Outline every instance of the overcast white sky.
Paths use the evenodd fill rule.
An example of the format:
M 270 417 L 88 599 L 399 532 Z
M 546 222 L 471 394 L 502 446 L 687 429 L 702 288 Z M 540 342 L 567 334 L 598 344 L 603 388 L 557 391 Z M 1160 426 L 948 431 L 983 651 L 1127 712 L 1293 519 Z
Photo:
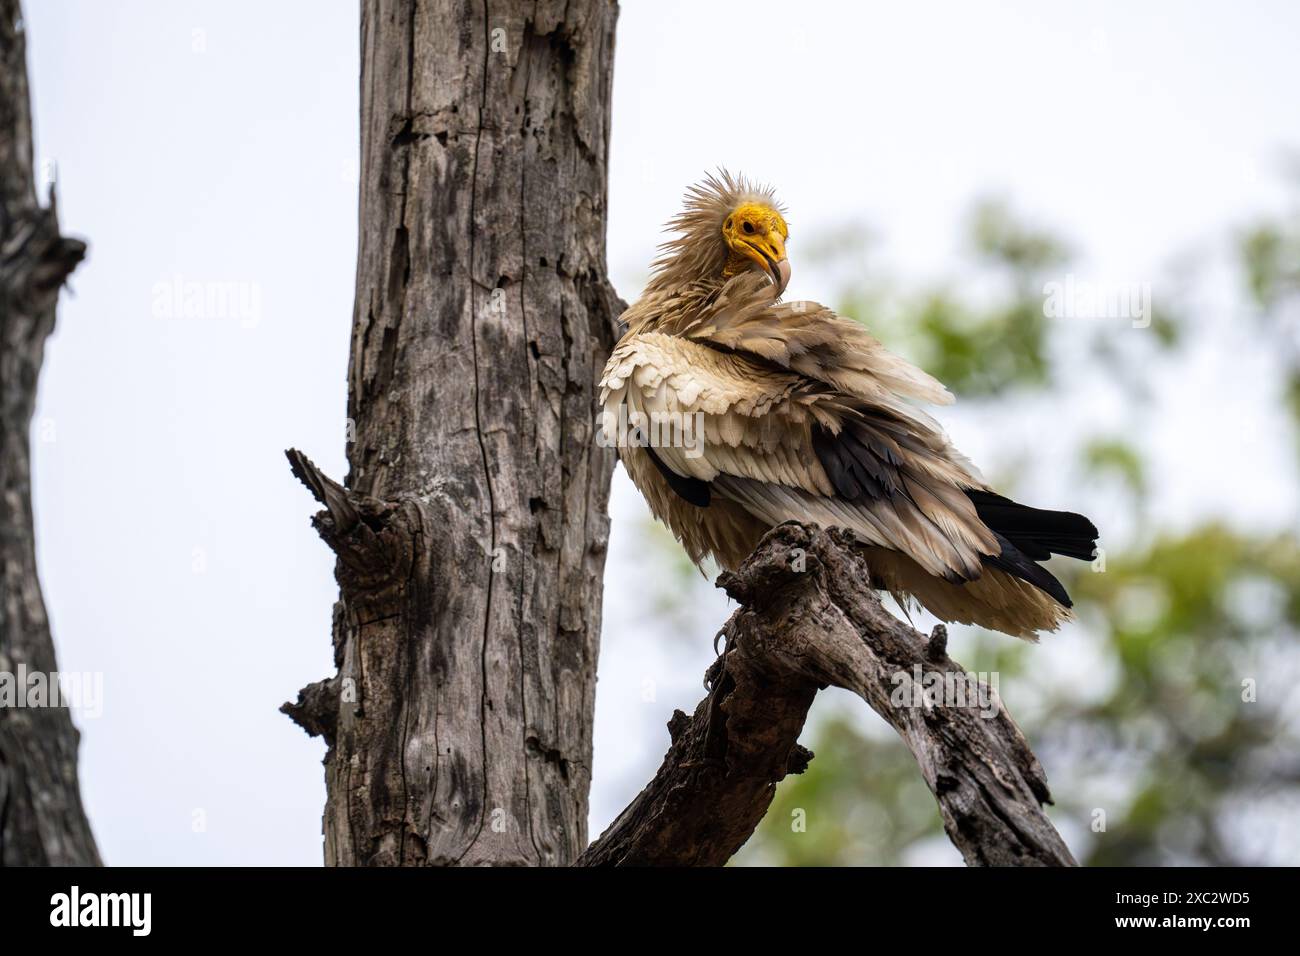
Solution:
M 63 669 L 104 672 L 103 716 L 82 720 L 82 786 L 104 858 L 111 864 L 319 863 L 323 749 L 275 711 L 304 684 L 332 673 L 329 636 L 333 560 L 307 524 L 313 505 L 288 472 L 281 449 L 296 444 L 333 474 L 342 474 L 346 360 L 354 277 L 358 103 L 358 16 L 356 2 L 26 0 L 39 161 L 56 161 L 63 229 L 91 242 L 48 350 L 33 438 L 39 564 Z M 610 265 L 623 296 L 634 298 L 654 247 L 685 186 L 720 164 L 776 184 L 791 213 L 794 297 L 830 298 L 815 272 L 797 268 L 798 240 L 842 223 L 868 224 L 880 237 L 881 268 L 916 278 L 949 271 L 971 199 L 996 190 L 1029 216 L 1076 241 L 1089 276 L 1151 282 L 1171 252 L 1221 241 L 1227 229 L 1286 200 L 1277 173 L 1284 149 L 1300 146 L 1299 6 L 1288 3 L 705 3 L 625 2 L 618 33 L 611 170 Z M 647 608 L 610 608 L 602 653 L 593 802 L 594 835 L 662 757 L 670 708 L 694 706 L 708 643 L 725 609 L 704 607 L 691 654 L 648 641 Z M 1207 354 L 1196 381 L 1233 380 L 1238 398 L 1175 382 L 1189 397 L 1152 426 L 1151 445 L 1170 460 L 1207 428 L 1237 442 L 1242 411 L 1267 401 L 1262 359 L 1223 316 L 1231 354 Z M 1292 500 L 1289 458 L 1255 437 L 1240 447 L 1256 461 L 1253 490 L 1230 507 L 1244 520 L 1276 521 L 1279 502 Z M 230 319 L 160 317 L 159 288 L 177 281 L 231 282 L 247 308 Z M 1221 506 L 1226 477 L 1209 472 L 1182 479 L 1164 500 L 1163 520 Z M 629 528 L 643 508 L 620 476 L 609 573 L 638 561 Z M 989 426 L 957 415 L 947 419 L 959 443 L 979 461 Z M 1113 421 L 1126 413 L 1099 398 L 1089 413 Z M 1037 423 L 999 423 L 1032 444 Z M 763 74 L 763 97 L 745 94 L 746 73 Z

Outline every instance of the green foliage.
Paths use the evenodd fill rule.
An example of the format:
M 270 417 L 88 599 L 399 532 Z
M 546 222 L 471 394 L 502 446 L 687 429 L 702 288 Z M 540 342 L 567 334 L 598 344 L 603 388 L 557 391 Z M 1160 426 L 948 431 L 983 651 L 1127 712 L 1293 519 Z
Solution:
M 1067 262 L 1070 254 L 1061 242 L 1021 224 L 1004 203 L 986 200 L 972 214 L 970 244 L 978 263 L 1003 291 L 991 301 L 972 302 L 954 293 L 946 284 L 900 295 L 877 279 L 854 276 L 840 296 L 839 311 L 865 322 L 873 333 L 946 384 L 954 393 L 977 397 L 997 396 L 1019 387 L 1038 388 L 1049 384 L 1052 372 L 1046 352 L 1048 323 L 1044 314 L 1042 288 L 1044 273 Z M 805 252 L 812 261 L 834 268 L 860 259 L 868 243 L 863 232 L 838 229 L 829 241 L 811 242 Z
M 737 864 L 819 865 L 824 866 L 853 865 L 866 861 L 890 865 L 901 864 L 905 851 L 917 841 L 934 834 L 937 814 L 930 794 L 911 757 L 889 730 L 889 738 L 864 734 L 842 707 L 834 707 L 826 718 L 817 720 L 816 756 L 805 773 L 784 782 L 757 833 L 737 857 Z M 873 796 L 864 800 L 864 790 Z
M 1300 366 L 1290 370 L 1287 376 L 1284 397 L 1285 406 L 1294 421 L 1300 425 Z
M 1147 491 L 1146 465 L 1134 444 L 1122 438 L 1097 438 L 1087 443 L 1082 450 L 1081 455 L 1086 473 L 1091 476 L 1102 477 L 1109 475 L 1117 476 L 1140 499 L 1145 498 Z
M 985 199 L 977 204 L 971 218 L 970 232 L 973 248 L 987 263 L 1008 268 L 1018 275 L 1027 278 L 1040 275 L 1044 270 L 1065 264 L 1070 258 L 1069 249 L 1057 238 L 1028 226 L 1016 216 L 1005 202 L 997 199 Z
M 1289 215 L 1257 223 L 1240 237 L 1238 245 L 1239 260 L 1246 287 L 1257 309 L 1258 324 L 1262 331 L 1276 341 L 1284 363 L 1285 387 L 1281 398 L 1296 427 L 1297 442 L 1300 446 L 1300 210 Z
M 954 390 L 973 396 L 998 395 L 1014 385 L 1037 387 L 1047 383 L 1049 374 L 1044 348 L 1046 323 L 1040 298 L 1027 299 L 1018 297 L 1003 306 L 978 313 L 967 310 L 946 295 L 936 294 L 928 297 L 921 305 L 915 319 L 916 332 L 927 340 L 926 367 Z
M 1259 224 L 1247 231 L 1240 241 L 1240 253 L 1248 289 L 1257 305 L 1266 310 L 1274 307 L 1285 297 L 1300 291 L 1300 223 L 1267 222 Z
M 1281 755 L 1297 752 L 1296 728 L 1290 725 L 1286 705 L 1292 690 L 1276 665 L 1294 658 L 1294 643 L 1300 629 L 1300 544 L 1293 533 L 1255 538 L 1212 522 L 1183 535 L 1164 536 L 1142 551 L 1110 559 L 1105 573 L 1081 576 L 1074 590 L 1086 616 L 1106 623 L 1106 651 L 1119 661 L 1118 682 L 1105 698 L 1084 707 L 1053 707 L 1039 725 L 1045 748 L 1080 758 L 1064 762 L 1073 780 L 1058 788 L 1063 806 L 1084 814 L 1090 799 L 1098 799 L 1089 777 L 1117 759 L 1129 769 L 1130 802 L 1126 812 L 1112 813 L 1107 831 L 1096 836 L 1088 862 L 1112 865 L 1183 862 L 1216 865 L 1260 863 L 1235 847 L 1227 836 L 1233 807 L 1268 793 L 1298 795 Z M 1105 746 L 1092 750 L 1080 741 L 1099 741 Z

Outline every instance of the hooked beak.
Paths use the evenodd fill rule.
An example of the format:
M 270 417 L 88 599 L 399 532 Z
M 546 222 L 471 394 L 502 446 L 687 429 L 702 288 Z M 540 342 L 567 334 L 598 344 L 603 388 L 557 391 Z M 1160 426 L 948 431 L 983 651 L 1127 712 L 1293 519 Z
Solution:
M 787 258 L 783 239 L 778 233 L 770 232 L 761 239 L 750 244 L 750 249 L 757 254 L 752 257 L 769 273 L 775 287 L 775 296 L 779 297 L 784 291 L 791 277 L 791 267 Z
M 784 258 L 775 264 L 775 269 L 773 277 L 776 288 L 776 297 L 782 295 L 791 277 L 791 267 L 788 259 Z

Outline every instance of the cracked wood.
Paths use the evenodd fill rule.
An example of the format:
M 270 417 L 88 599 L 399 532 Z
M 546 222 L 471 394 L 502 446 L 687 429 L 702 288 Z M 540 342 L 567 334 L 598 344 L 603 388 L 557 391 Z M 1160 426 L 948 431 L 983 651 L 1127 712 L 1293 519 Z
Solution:
M 59 669 L 37 573 L 31 495 L 30 429 L 46 339 L 54 329 L 58 291 L 85 254 L 85 243 L 60 235 L 53 195 L 48 209 L 38 203 L 33 172 L 30 105 L 21 10 L 17 0 L 0 0 L 0 574 L 0 671 L 53 673 Z M 99 865 L 100 859 L 80 797 L 77 767 L 78 733 L 65 707 L 0 707 L 0 865 Z
M 290 453 L 294 469 L 325 507 L 316 528 L 339 555 L 334 640 L 338 676 L 308 687 L 285 711 L 326 742 L 325 862 L 345 865 L 565 864 L 585 847 L 593 707 L 612 454 L 594 443 L 595 381 L 614 340 L 620 304 L 607 281 L 605 259 L 606 165 L 616 4 L 602 1 L 465 3 L 368 0 L 362 10 L 360 239 L 349 376 L 348 416 L 356 429 L 345 483 L 332 482 L 299 453 Z
M 736 573 L 723 573 L 718 584 L 742 605 L 723 627 L 727 650 L 709 671 L 714 688 L 689 720 L 678 711 L 670 727 L 673 743 L 654 779 L 579 860 L 579 865 L 722 865 L 746 842 L 772 802 L 776 784 L 789 772 L 801 772 L 811 755 L 796 743 L 815 692 L 831 684 L 855 692 L 899 733 L 936 798 L 946 832 L 969 866 L 1073 866 L 1075 861 L 1041 807 L 1051 799 L 1044 772 L 1017 725 L 1001 705 L 991 717 L 981 716 L 981 706 L 952 706 L 921 700 L 917 706 L 893 702 L 898 675 L 921 671 L 965 675 L 947 655 L 945 630 L 940 625 L 928 641 L 884 610 L 850 534 L 787 522 L 770 532 Z

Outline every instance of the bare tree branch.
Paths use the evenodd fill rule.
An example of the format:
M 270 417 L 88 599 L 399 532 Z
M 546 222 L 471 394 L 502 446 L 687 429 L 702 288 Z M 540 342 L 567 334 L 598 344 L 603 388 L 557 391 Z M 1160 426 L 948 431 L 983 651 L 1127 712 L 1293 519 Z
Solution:
M 742 605 L 725 625 L 726 650 L 711 670 L 714 688 L 689 721 L 679 711 L 670 725 L 674 742 L 654 780 L 578 860 L 579 865 L 721 865 L 746 841 L 769 806 L 777 783 L 789 772 L 800 772 L 811 755 L 795 743 L 816 690 L 833 684 L 856 693 L 899 732 L 935 796 L 948 834 L 969 865 L 1075 865 L 1075 860 L 1040 807 L 1051 800 L 1044 773 L 1018 727 L 999 703 L 993 712 L 968 699 L 965 707 L 906 693 L 907 703 L 896 703 L 899 689 L 919 675 L 936 674 L 967 687 L 967 674 L 946 655 L 946 634 L 941 626 L 929 640 L 885 611 L 870 584 L 867 566 L 847 535 L 789 522 L 773 530 L 736 574 L 723 574 L 718 584 Z

